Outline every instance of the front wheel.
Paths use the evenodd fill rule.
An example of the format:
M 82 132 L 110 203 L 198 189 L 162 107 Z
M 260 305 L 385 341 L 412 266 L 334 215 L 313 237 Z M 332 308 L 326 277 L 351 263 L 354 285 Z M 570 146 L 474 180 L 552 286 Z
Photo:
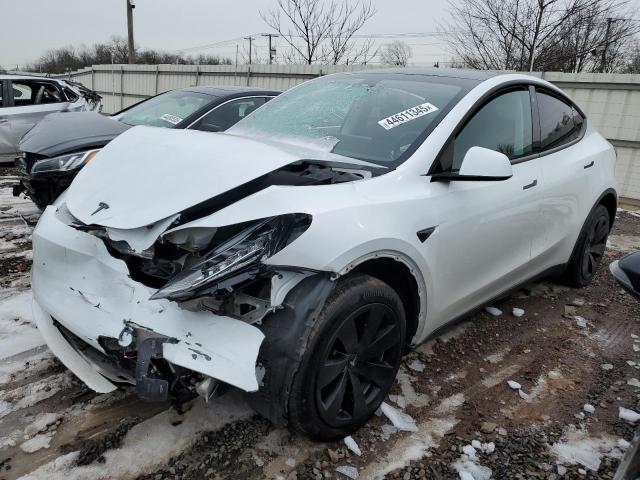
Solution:
M 565 281 L 572 286 L 579 287 L 583 287 L 590 284 L 595 274 L 604 254 L 611 224 L 608 211 L 603 205 L 598 205 L 590 214 L 580 234 L 571 259 L 565 273 Z
M 387 284 L 373 277 L 360 274 L 353 274 L 341 280 L 327 299 L 312 327 L 307 333 L 306 348 L 297 367 L 286 399 L 282 399 L 287 406 L 287 423 L 291 429 L 317 439 L 328 440 L 341 438 L 360 428 L 377 409 L 386 396 L 394 381 L 399 367 L 405 342 L 405 312 L 398 294 Z
M 366 275 L 355 275 L 340 283 L 326 302 L 315 326 L 311 331 L 308 349 L 302 360 L 300 369 L 295 377 L 289 401 L 289 423 L 294 429 L 320 439 L 332 439 L 344 437 L 361 427 L 375 411 L 386 396 L 395 379 L 400 363 L 405 341 L 405 313 L 400 298 L 394 290 L 382 281 Z

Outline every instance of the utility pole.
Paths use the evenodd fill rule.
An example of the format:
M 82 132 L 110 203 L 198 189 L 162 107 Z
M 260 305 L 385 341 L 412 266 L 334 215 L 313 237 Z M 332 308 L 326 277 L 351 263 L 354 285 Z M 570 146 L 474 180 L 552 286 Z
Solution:
M 253 64 L 252 63 L 252 43 L 254 39 L 254 38 L 250 36 L 248 37 L 244 37 L 244 39 L 249 41 L 249 65 Z
M 269 64 L 272 64 L 275 57 L 276 51 L 272 47 L 272 38 L 276 38 L 280 36 L 276 34 L 272 34 L 268 33 L 269 34 L 262 34 L 262 36 L 267 37 L 268 37 L 269 53 Z
M 602 52 L 600 72 L 604 74 L 606 63 L 606 56 L 609 44 L 610 31 L 613 20 L 610 16 L 607 20 L 607 24 L 605 33 L 604 44 Z
M 127 8 L 127 17 L 128 39 L 128 64 L 135 64 L 134 36 L 133 29 L 133 10 L 135 7 L 134 0 L 126 0 Z
M 234 77 L 238 76 L 237 75 L 238 67 L 238 62 L 239 46 L 240 45 L 236 44 L 236 49 L 235 62 Z

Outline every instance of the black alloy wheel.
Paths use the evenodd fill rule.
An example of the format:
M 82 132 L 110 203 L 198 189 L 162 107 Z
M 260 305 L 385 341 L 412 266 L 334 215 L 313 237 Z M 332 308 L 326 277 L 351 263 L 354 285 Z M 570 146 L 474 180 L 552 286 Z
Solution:
M 582 275 L 585 280 L 590 281 L 595 273 L 605 252 L 607 240 L 610 229 L 610 225 L 608 215 L 606 211 L 596 217 L 590 226 L 586 239 L 581 263 Z
M 366 420 L 378 406 L 393 383 L 402 352 L 402 334 L 395 310 L 382 303 L 369 303 L 358 308 L 341 321 L 320 354 L 320 360 L 315 383 L 316 402 L 319 415 L 328 425 L 338 428 Z
M 603 205 L 599 203 L 590 213 L 584 224 L 576 243 L 570 260 L 564 273 L 562 280 L 567 284 L 574 287 L 584 287 L 590 284 L 604 255 L 608 237 L 611 227 L 611 220 L 607 208 Z

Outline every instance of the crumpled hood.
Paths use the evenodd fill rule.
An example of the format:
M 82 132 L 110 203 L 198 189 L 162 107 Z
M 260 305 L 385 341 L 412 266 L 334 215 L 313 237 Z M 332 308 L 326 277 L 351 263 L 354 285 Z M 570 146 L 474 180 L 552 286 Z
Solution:
M 23 136 L 19 143 L 18 150 L 48 157 L 53 157 L 88 147 L 101 147 L 131 127 L 121 122 L 95 112 L 64 112 L 50 114 L 45 117 Z
M 138 126 L 129 130 L 107 145 L 78 175 L 66 194 L 67 207 L 74 216 L 86 224 L 96 224 L 119 229 L 131 229 L 150 225 L 284 166 L 309 157 L 303 149 L 279 147 L 274 143 L 268 143 L 229 134 L 167 129 Z M 350 163 L 365 164 L 356 160 L 349 160 Z

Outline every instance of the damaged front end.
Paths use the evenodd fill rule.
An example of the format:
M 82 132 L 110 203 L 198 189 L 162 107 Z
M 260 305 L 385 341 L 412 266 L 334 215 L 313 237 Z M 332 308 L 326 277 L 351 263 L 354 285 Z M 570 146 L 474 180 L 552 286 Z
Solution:
M 34 233 L 34 313 L 40 329 L 54 353 L 88 385 L 98 391 L 110 391 L 119 383 L 135 385 L 139 396 L 150 401 L 165 401 L 170 394 L 199 394 L 208 399 L 230 384 L 246 391 L 256 391 L 259 387 L 256 361 L 264 335 L 259 328 L 265 316 L 281 308 L 288 293 L 302 280 L 314 276 L 325 279 L 325 274 L 299 269 L 268 266 L 262 262 L 298 238 L 311 224 L 311 216 L 304 214 L 290 214 L 217 228 L 190 227 L 181 223 L 179 214 L 150 226 L 125 232 L 115 229 L 82 223 L 63 205 L 47 208 Z
M 141 397 L 152 400 L 166 399 L 170 391 L 198 393 L 208 399 L 226 383 L 248 392 L 258 392 L 265 370 L 258 361 L 270 320 L 278 324 L 282 313 L 322 305 L 323 299 L 316 296 L 295 304 L 289 303 L 299 289 L 309 290 L 310 284 L 332 285 L 331 273 L 273 264 L 271 260 L 309 229 L 313 220 L 310 214 L 292 212 L 285 200 L 268 217 L 256 218 L 246 211 L 221 222 L 214 217 L 238 202 L 268 189 L 317 188 L 354 182 L 372 177 L 374 168 L 363 162 L 333 156 L 306 160 L 306 152 L 230 136 L 187 131 L 176 132 L 136 126 L 108 144 L 95 159 L 82 169 L 69 189 L 55 204 L 46 208 L 33 234 L 34 256 L 32 279 L 34 298 L 34 315 L 52 351 L 92 389 L 106 393 L 118 383 L 135 384 Z M 168 151 L 181 155 L 181 169 L 169 161 L 156 161 Z M 161 179 L 169 179 L 181 189 L 171 193 Z M 211 160 L 211 152 L 226 156 L 225 162 Z M 147 179 L 150 171 L 157 182 Z

